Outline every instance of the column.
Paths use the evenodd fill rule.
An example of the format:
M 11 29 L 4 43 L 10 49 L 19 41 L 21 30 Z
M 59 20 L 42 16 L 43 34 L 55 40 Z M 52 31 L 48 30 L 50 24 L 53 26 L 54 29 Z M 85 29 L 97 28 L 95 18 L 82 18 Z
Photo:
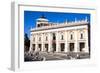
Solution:
M 64 36 L 65 42 L 65 50 L 63 51 L 68 52 L 68 38 L 67 31 L 65 31 L 65 38 Z
M 35 40 L 35 51 L 38 51 L 38 35 L 36 33 Z
M 51 32 L 48 32 L 48 52 L 51 52 L 52 48 L 52 37 Z
M 42 43 L 41 42 L 42 46 L 42 51 L 44 51 L 44 34 L 43 32 L 41 36 L 43 37 L 41 37 Z
M 56 52 L 61 52 L 60 49 L 59 44 L 60 46 L 59 41 L 59 34 L 57 30 L 56 35 Z
M 76 30 L 74 30 L 74 34 L 75 38 L 74 41 L 75 39 L 74 47 L 75 45 L 74 52 L 78 52 L 78 48 L 79 50 L 78 46 L 79 42 L 78 44 L 78 31 Z
M 85 37 L 86 39 L 84 51 L 88 53 L 89 53 L 89 49 L 88 42 L 88 29 L 86 29 L 85 32 Z

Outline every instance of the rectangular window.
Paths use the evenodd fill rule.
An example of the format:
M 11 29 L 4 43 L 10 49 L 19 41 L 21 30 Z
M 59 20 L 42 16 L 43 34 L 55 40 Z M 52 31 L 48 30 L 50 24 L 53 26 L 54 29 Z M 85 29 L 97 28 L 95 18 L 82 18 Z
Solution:
M 41 37 L 39 37 L 39 41 L 41 41 Z
M 80 39 L 83 39 L 83 34 L 81 32 L 81 36 Z
M 46 41 L 48 41 L 48 37 L 46 35 Z
M 61 37 L 61 40 L 64 40 L 63 34 Z
M 73 39 L 73 35 L 71 33 L 71 41 Z

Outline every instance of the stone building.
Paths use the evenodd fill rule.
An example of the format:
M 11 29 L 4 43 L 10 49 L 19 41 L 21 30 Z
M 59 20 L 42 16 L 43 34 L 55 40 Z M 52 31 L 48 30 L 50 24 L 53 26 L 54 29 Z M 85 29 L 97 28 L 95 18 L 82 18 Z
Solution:
M 90 24 L 88 20 L 87 19 L 87 18 L 83 20 L 76 20 L 75 18 L 75 21 L 69 22 L 66 21 L 62 23 L 57 23 L 49 22 L 48 18 L 47 20 L 46 17 L 42 16 L 36 20 L 36 28 L 31 28 L 30 33 L 30 51 L 35 51 L 50 52 L 80 52 L 89 53 L 90 51 L 90 31 L 89 26 Z

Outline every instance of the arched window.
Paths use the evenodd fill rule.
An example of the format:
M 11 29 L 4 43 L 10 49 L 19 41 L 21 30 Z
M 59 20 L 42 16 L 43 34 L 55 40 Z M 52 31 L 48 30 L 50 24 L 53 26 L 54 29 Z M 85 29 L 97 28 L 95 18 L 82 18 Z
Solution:
M 83 33 L 80 34 L 80 39 L 83 39 Z
M 61 40 L 64 40 L 64 36 L 62 34 L 61 36 Z
M 40 25 L 39 23 L 37 27 L 40 27 Z
M 71 41 L 73 39 L 73 35 L 71 33 L 70 37 Z
M 39 41 L 41 41 L 41 37 L 39 37 Z
M 46 35 L 46 40 L 47 42 L 48 38 Z
M 56 40 L 56 37 L 54 32 L 53 35 L 53 40 Z
M 69 39 L 72 40 L 74 39 L 74 31 L 71 31 L 69 32 L 70 36 L 69 34 Z

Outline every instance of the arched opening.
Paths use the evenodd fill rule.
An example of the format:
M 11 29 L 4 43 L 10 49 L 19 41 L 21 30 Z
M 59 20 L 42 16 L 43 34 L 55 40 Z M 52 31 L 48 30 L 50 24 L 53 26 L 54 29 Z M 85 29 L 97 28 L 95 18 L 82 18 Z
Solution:
M 52 43 L 53 52 L 57 51 L 56 50 L 56 43 Z
M 83 39 L 83 33 L 80 34 L 80 39 Z
M 53 35 L 53 40 L 56 40 L 56 36 L 54 32 Z
M 38 24 L 37 27 L 40 27 L 40 24 Z
M 45 40 L 48 41 L 48 38 L 47 35 Z
M 61 43 L 60 45 L 61 51 L 64 51 L 65 47 L 65 43 Z
M 81 42 L 79 43 L 80 51 L 84 51 L 83 50 L 85 47 L 85 43 L 83 42 Z
M 69 43 L 69 48 L 70 52 L 73 52 L 74 50 L 74 43 Z
M 64 36 L 62 34 L 61 36 L 61 40 L 64 40 Z
M 48 44 L 45 44 L 46 52 L 48 52 Z
M 70 38 L 72 41 L 73 39 L 73 35 L 71 33 Z
M 32 50 L 35 51 L 35 44 L 32 44 Z
M 41 52 L 41 46 L 43 45 L 39 44 L 38 43 L 38 47 Z

